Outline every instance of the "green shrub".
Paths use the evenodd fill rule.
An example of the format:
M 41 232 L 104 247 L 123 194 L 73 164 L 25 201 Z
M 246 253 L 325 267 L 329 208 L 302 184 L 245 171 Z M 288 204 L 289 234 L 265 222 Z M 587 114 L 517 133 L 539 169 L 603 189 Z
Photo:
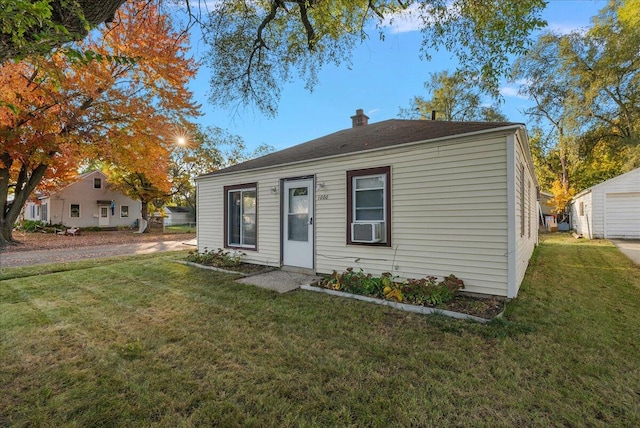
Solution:
M 223 268 L 232 268 L 236 267 L 242 263 L 242 258 L 247 254 L 241 251 L 227 251 L 223 249 L 219 249 L 210 251 L 206 246 L 202 253 L 195 251 L 190 251 L 186 259 L 191 262 L 211 266 Z
M 362 269 L 356 271 L 352 268 L 348 268 L 342 273 L 334 272 L 320 283 L 320 287 L 356 294 L 425 306 L 436 306 L 446 304 L 454 298 L 458 290 L 464 289 L 464 282 L 452 274 L 438 282 L 436 277 L 431 276 L 423 278 L 398 281 L 388 272 L 383 273 L 379 278 L 369 274 L 365 274 Z
M 45 225 L 45 223 L 41 221 L 37 220 L 24 220 L 21 224 L 17 224 L 16 227 L 17 227 L 21 230 L 27 232 L 34 232 L 38 230 L 39 228 L 43 228 Z

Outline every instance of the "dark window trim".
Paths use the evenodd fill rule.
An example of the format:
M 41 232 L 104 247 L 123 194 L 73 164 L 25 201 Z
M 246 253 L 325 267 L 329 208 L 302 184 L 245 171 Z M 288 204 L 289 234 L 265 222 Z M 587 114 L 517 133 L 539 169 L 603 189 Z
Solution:
M 72 203 L 74 204 L 69 204 L 69 218 L 81 218 L 81 204 L 77 203 Z M 78 216 L 72 216 L 73 208 L 73 206 L 77 206 L 78 208 Z
M 363 169 L 347 171 L 347 222 L 346 226 L 347 236 L 347 245 L 359 245 L 370 246 L 391 247 L 391 213 L 392 209 L 391 204 L 391 166 L 380 167 Z M 386 188 L 385 209 L 385 226 L 386 242 L 372 243 L 352 242 L 351 237 L 351 224 L 353 220 L 353 190 L 352 185 L 354 177 L 374 175 L 380 175 L 386 173 L 386 180 L 385 184 Z
M 259 202 L 258 193 L 258 183 L 256 182 L 233 185 L 223 187 L 224 210 L 223 214 L 224 240 L 224 248 L 236 250 L 251 251 L 258 251 L 258 206 Z M 256 192 L 256 209 L 255 222 L 256 242 L 254 248 L 230 245 L 228 241 L 228 195 L 229 191 L 243 189 L 247 189 L 249 188 L 255 188 Z

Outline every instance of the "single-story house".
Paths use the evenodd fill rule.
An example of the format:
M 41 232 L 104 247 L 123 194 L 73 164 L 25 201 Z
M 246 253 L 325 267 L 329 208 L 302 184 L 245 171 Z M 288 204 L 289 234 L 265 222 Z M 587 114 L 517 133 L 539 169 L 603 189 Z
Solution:
M 576 233 L 588 238 L 631 239 L 640 239 L 640 168 L 631 171 L 586 189 L 576 195 L 571 201 L 571 215 L 573 227 Z
M 198 177 L 197 210 L 198 250 L 222 248 L 244 251 L 247 262 L 325 274 L 351 267 L 375 274 L 389 272 L 401 278 L 442 277 L 452 274 L 464 280 L 467 292 L 512 298 L 516 296 L 537 239 L 537 186 L 526 131 L 522 124 L 412 120 L 388 120 L 371 124 L 361 110 L 357 110 L 351 128 Z
M 165 225 L 183 225 L 193 223 L 195 219 L 194 215 L 194 211 L 191 207 L 177 206 L 166 206 L 163 211 L 164 211 L 163 221 Z
M 55 193 L 39 198 L 40 208 L 40 220 L 50 224 L 63 224 L 70 227 L 103 227 L 132 226 L 141 216 L 142 204 L 117 191 L 113 190 L 107 181 L 107 177 L 100 171 L 96 170 L 79 176 L 76 181 Z

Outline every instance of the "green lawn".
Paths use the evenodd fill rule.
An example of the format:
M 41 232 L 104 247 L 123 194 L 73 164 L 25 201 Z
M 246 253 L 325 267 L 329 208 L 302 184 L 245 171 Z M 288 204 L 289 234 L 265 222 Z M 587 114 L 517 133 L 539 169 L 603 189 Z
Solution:
M 578 241 L 565 236 L 547 237 L 534 256 L 518 299 L 510 303 L 504 320 L 483 325 L 435 316 L 419 316 L 303 290 L 284 295 L 233 282 L 233 277 L 169 262 L 176 255 L 168 255 L 66 265 L 62 272 L 41 268 L 32 275 L 5 268 L 0 286 L 0 426 L 254 426 L 258 427 L 353 426 L 640 426 L 640 270 L 607 242 Z

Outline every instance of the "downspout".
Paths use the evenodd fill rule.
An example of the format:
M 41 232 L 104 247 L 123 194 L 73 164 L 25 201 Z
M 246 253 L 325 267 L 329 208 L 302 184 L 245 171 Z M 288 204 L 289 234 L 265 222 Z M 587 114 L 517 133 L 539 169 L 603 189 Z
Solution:
M 507 298 L 515 298 L 517 294 L 516 281 L 516 196 L 515 173 L 515 160 L 516 156 L 515 149 L 515 133 L 506 137 L 507 155 L 507 233 Z

